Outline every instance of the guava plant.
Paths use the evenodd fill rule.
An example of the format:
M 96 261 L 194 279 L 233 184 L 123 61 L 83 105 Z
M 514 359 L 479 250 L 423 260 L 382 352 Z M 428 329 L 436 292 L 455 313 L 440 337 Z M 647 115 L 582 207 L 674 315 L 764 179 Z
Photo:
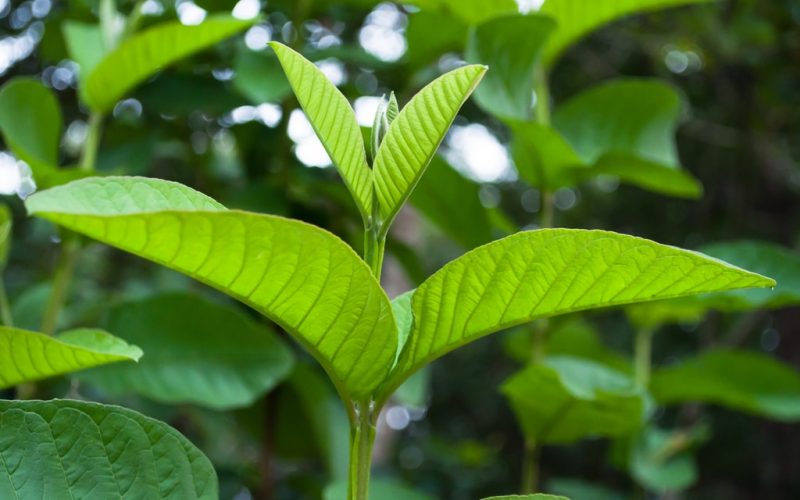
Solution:
M 456 348 L 508 327 L 570 312 L 722 290 L 774 286 L 774 281 L 704 255 L 613 232 L 569 229 L 546 229 L 520 232 L 475 249 L 445 265 L 415 289 L 390 301 L 379 283 L 387 230 L 418 182 L 460 108 L 487 70 L 483 65 L 465 65 L 431 82 L 393 116 L 395 103 L 385 107 L 376 121 L 373 159 L 369 161 L 360 130 L 347 100 L 312 63 L 284 45 L 272 43 L 297 98 L 349 189 L 363 219 L 365 242 L 362 258 L 336 236 L 314 225 L 277 216 L 227 209 L 213 199 L 175 182 L 133 177 L 86 178 L 40 192 L 27 199 L 28 213 L 186 274 L 251 306 L 284 329 L 320 363 L 337 389 L 348 414 L 351 429 L 348 498 L 367 499 L 372 449 L 378 415 L 395 389 L 419 369 Z M 14 485 L 12 475 L 6 473 L 3 484 Z M 191 481 L 177 472 L 170 479 Z M 23 469 L 41 481 L 38 471 Z M 53 466 L 65 461 L 58 455 Z M 10 402 L 8 406 L 35 404 Z

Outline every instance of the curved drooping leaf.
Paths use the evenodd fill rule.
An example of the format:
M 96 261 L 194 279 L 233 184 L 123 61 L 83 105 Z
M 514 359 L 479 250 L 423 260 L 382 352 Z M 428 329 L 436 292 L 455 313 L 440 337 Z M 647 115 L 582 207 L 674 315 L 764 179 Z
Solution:
M 411 193 L 434 155 L 460 108 L 480 81 L 487 68 L 480 65 L 469 65 L 454 70 L 436 79 L 420 91 L 399 113 L 381 144 L 373 165 L 375 194 L 383 233 L 387 231 L 397 213 Z
M 648 240 L 605 231 L 565 229 L 544 229 L 518 233 L 475 249 L 447 264 L 415 290 L 412 301 L 414 325 L 397 365 L 383 391 L 390 391 L 418 368 L 458 347 L 488 334 L 539 318 L 581 310 L 722 290 L 775 285 L 774 281 L 698 253 L 656 243 Z
M 180 433 L 163 423 L 123 407 L 68 400 L 47 401 L 0 401 L 0 471 L 0 498 L 104 498 L 218 499 L 218 486 L 216 474 L 210 461 Z
M 412 206 L 444 233 L 466 249 L 470 249 L 489 242 L 493 237 L 493 225 L 490 219 L 489 212 L 481 203 L 479 195 L 480 185 L 464 177 L 437 154 L 432 159 L 424 177 L 420 181 L 409 199 Z
M 115 395 L 135 393 L 166 403 L 193 403 L 220 410 L 248 405 L 286 378 L 291 370 L 293 357 L 288 347 L 265 326 L 257 324 L 236 309 L 187 294 L 167 294 L 121 305 L 112 310 L 107 326 L 121 338 L 140 346 L 147 354 L 140 363 L 99 367 L 77 376 Z
M 346 98 L 326 76 L 311 62 L 290 48 L 277 42 L 270 42 L 302 108 L 329 156 L 341 175 L 360 211 L 364 220 L 370 219 L 373 211 L 373 176 L 368 163 L 363 138 L 354 112 Z
M 427 493 L 415 489 L 395 479 L 378 477 L 370 481 L 370 485 L 369 498 L 375 500 L 382 500 L 386 499 L 397 500 L 433 500 L 435 497 Z M 326 487 L 323 494 L 323 500 L 339 500 L 347 498 L 348 490 L 348 483 L 345 481 L 339 481 Z
M 529 15 L 512 15 L 491 19 L 473 28 L 466 46 L 465 56 L 468 61 L 490 65 L 491 69 L 475 92 L 475 100 L 486 112 L 501 118 L 521 120 L 530 120 L 532 113 L 533 101 L 534 69 L 545 41 L 555 27 L 553 20 L 545 16 Z
M 320 228 L 298 221 L 274 216 L 226 210 L 211 199 L 187 187 L 172 182 L 140 178 L 110 177 L 79 181 L 33 195 L 25 202 L 29 212 L 86 235 L 184 273 L 246 303 L 280 325 L 305 347 L 323 365 L 342 394 L 356 399 L 367 398 L 385 376 L 395 357 L 397 334 L 390 303 L 369 269 L 345 242 Z
M 777 283 L 775 287 L 768 289 L 729 291 L 633 306 L 628 308 L 627 312 L 632 321 L 638 325 L 654 327 L 667 323 L 684 322 L 697 322 L 710 310 L 733 312 L 761 309 L 775 309 L 800 304 L 800 254 L 781 246 L 766 242 L 743 240 L 711 244 L 699 249 L 704 253 L 765 275 L 773 276 Z
M 627 15 L 695 3 L 705 3 L 712 0 L 617 0 L 605 2 L 587 2 L 583 0 L 545 0 L 539 11 L 555 19 L 557 23 L 557 29 L 549 39 L 544 51 L 543 58 L 546 65 L 552 65 L 563 51 L 588 33 L 605 24 Z
M 222 15 L 209 18 L 199 25 L 184 25 L 177 21 L 163 23 L 136 34 L 124 41 L 95 65 L 89 73 L 82 78 L 81 94 L 85 102 L 96 112 L 107 112 L 134 87 L 162 68 L 194 53 L 209 47 L 252 25 L 254 20 L 240 20 Z
M 698 197 L 702 189 L 698 181 L 681 169 L 676 150 L 674 134 L 681 107 L 681 98 L 674 88 L 661 82 L 642 79 L 621 79 L 599 85 L 579 94 L 557 108 L 553 116 L 553 126 L 563 137 L 563 144 L 555 132 L 529 131 L 530 125 L 517 131 L 519 141 L 536 141 L 547 139 L 542 147 L 537 141 L 529 143 L 522 152 L 527 153 L 530 148 L 544 148 L 537 159 L 545 172 L 556 172 L 550 176 L 558 182 L 560 174 L 567 176 L 561 183 L 579 181 L 602 174 L 617 176 L 623 181 L 654 191 L 676 196 Z M 527 158 L 517 156 L 518 166 L 524 168 Z M 568 173 L 560 173 L 558 169 L 572 166 Z M 574 165 L 576 155 L 582 164 Z
M 645 396 L 630 377 L 591 361 L 567 356 L 556 356 L 528 366 L 503 383 L 501 390 L 509 400 L 527 440 L 536 443 L 569 443 L 587 437 L 624 435 L 640 426 L 646 417 L 645 411 L 647 406 Z
M 67 331 L 53 337 L 37 332 L 1 326 L 0 331 L 0 388 L 11 387 L 20 383 L 42 379 L 97 366 L 122 361 L 138 361 L 143 354 L 140 348 L 101 330 L 82 329 Z
M 0 130 L 10 150 L 30 167 L 37 185 L 42 188 L 58 185 L 87 175 L 77 169 L 58 169 L 58 150 L 61 138 L 62 118 L 61 109 L 55 95 L 39 81 L 29 77 L 18 77 L 7 82 L 0 90 Z
M 674 366 L 662 368 L 654 372 L 650 386 L 655 398 L 662 404 L 676 404 L 686 402 L 706 402 L 716 404 L 781 421 L 793 422 L 800 421 L 800 374 L 794 368 L 771 357 L 760 353 L 741 350 L 713 350 L 692 357 Z

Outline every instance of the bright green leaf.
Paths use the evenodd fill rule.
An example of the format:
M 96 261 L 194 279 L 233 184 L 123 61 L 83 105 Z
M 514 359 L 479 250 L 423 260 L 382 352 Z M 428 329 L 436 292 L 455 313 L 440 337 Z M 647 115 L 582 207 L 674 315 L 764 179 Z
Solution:
M 346 98 L 315 65 L 293 50 L 277 42 L 271 42 L 270 45 L 277 55 L 279 60 L 299 102 L 326 151 L 343 178 L 365 220 L 371 217 L 373 209 L 373 175 L 367 162 L 365 146 L 355 114 Z
M 488 210 L 482 204 L 479 197 L 480 185 L 464 177 L 438 155 L 432 158 L 429 168 L 410 197 L 410 203 L 426 218 L 444 233 L 466 249 L 470 249 L 493 240 L 493 227 Z
M 639 427 L 645 418 L 646 400 L 642 391 L 637 388 L 631 378 L 596 363 L 578 358 L 557 356 L 549 358 L 545 362 L 532 364 L 513 376 L 502 385 L 502 391 L 509 400 L 528 441 L 539 443 L 566 443 L 589 437 L 622 435 Z
M 384 234 L 420 179 L 461 107 L 479 82 L 487 68 L 479 65 L 469 65 L 454 70 L 440 77 L 421 90 L 400 112 L 392 124 L 381 145 L 373 165 L 375 193 Z
M 730 289 L 772 286 L 774 281 L 691 251 L 682 250 L 643 239 L 604 231 L 564 229 L 545 229 L 518 233 L 478 248 L 447 264 L 416 289 L 413 298 L 414 326 L 398 363 L 385 390 L 390 390 L 417 369 L 458 347 L 488 334 L 536 319 L 581 310 Z
M 502 118 L 530 120 L 533 102 L 534 70 L 541 50 L 547 38 L 556 26 L 550 17 L 531 15 L 511 15 L 492 19 L 475 27 L 470 34 L 465 53 L 466 58 L 469 62 L 488 64 L 491 69 L 475 92 L 475 100 L 486 112 Z
M 740 350 L 713 350 L 687 359 L 676 365 L 657 370 L 652 376 L 651 389 L 655 398 L 662 404 L 675 404 L 687 402 L 708 402 L 781 421 L 794 422 L 800 420 L 800 374 L 792 367 L 764 354 Z
M 79 329 L 65 332 L 55 337 L 36 332 L 7 327 L 0 327 L 0 388 L 10 387 L 25 382 L 37 380 L 119 361 L 137 361 L 143 353 L 139 348 L 100 330 Z
M 246 303 L 280 325 L 305 347 L 324 367 L 342 393 L 356 399 L 367 398 L 383 379 L 395 358 L 397 334 L 390 303 L 368 268 L 347 244 L 328 232 L 303 222 L 275 216 L 225 210 L 210 198 L 179 184 L 154 179 L 109 177 L 79 181 L 33 195 L 25 202 L 29 212 L 86 235 L 184 273 Z
M 140 363 L 101 367 L 80 374 L 78 378 L 89 382 L 114 395 L 136 393 L 164 403 L 193 403 L 219 410 L 249 405 L 284 379 L 290 373 L 293 357 L 288 347 L 265 326 L 256 323 L 235 309 L 190 295 L 170 294 L 124 304 L 112 310 L 107 328 L 126 341 L 139 345 L 147 354 Z
M 0 497 L 24 499 L 98 498 L 218 499 L 218 487 L 216 474 L 210 461 L 180 433 L 161 422 L 121 407 L 69 400 L 48 401 L 0 401 L 0 465 Z
M 623 0 L 587 2 L 583 0 L 546 0 L 539 10 L 540 13 L 553 17 L 557 23 L 558 27 L 546 45 L 543 57 L 544 62 L 548 65 L 552 65 L 564 50 L 590 32 L 605 24 L 627 15 L 695 3 L 705 3 L 711 0 Z
M 186 26 L 177 21 L 163 23 L 136 34 L 122 42 L 119 46 L 107 54 L 82 80 L 81 94 L 86 103 L 96 112 L 107 112 L 134 87 L 164 67 L 192 54 L 207 48 L 252 25 L 254 21 L 245 21 L 226 16 L 212 16 L 199 25 Z

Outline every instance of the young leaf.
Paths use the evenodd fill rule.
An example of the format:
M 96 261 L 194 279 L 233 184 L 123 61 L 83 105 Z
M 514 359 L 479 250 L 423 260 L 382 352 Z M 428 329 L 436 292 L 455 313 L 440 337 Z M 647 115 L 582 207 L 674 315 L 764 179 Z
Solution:
M 614 20 L 627 15 L 695 3 L 705 3 L 712 0 L 617 0 L 606 2 L 586 2 L 582 0 L 546 0 L 539 10 L 540 13 L 550 16 L 556 21 L 558 27 L 547 43 L 543 56 L 544 63 L 549 66 L 554 64 L 560 54 L 568 47 L 590 32 Z
M 397 334 L 389 300 L 364 263 L 345 242 L 324 230 L 302 222 L 275 216 L 225 210 L 210 198 L 179 184 L 154 179 L 111 177 L 79 181 L 38 193 L 25 202 L 29 212 L 81 233 L 189 275 L 251 306 L 277 323 L 299 341 L 324 367 L 344 396 L 360 399 L 368 397 L 385 376 L 395 357 Z
M 355 114 L 348 101 L 336 87 L 315 65 L 293 50 L 277 42 L 269 42 L 279 60 L 299 102 L 326 151 L 341 175 L 365 220 L 372 216 L 373 206 L 373 175 L 367 162 L 365 146 Z
M 651 383 L 652 393 L 661 404 L 675 404 L 687 402 L 707 402 L 781 421 L 792 422 L 800 421 L 800 374 L 792 367 L 764 354 L 740 350 L 713 350 L 690 358 L 677 365 L 660 369 L 654 373 Z
M 0 401 L 0 465 L 0 498 L 126 498 L 218 499 L 218 486 L 216 474 L 210 461 L 180 433 L 161 422 L 121 407 L 69 400 L 48 401 Z
M 82 79 L 81 95 L 92 110 L 103 113 L 108 111 L 134 87 L 162 68 L 194 53 L 209 47 L 254 24 L 252 20 L 243 21 L 227 16 L 215 16 L 209 18 L 201 24 L 188 26 L 175 21 L 161 24 L 136 34 L 122 42 L 119 46 L 110 52 L 86 75 Z
M 383 233 L 387 231 L 392 221 L 418 182 L 462 105 L 480 81 L 487 68 L 479 65 L 471 65 L 456 69 L 440 77 L 421 90 L 400 112 L 390 128 L 380 147 L 374 163 L 374 186 Z
M 530 365 L 504 382 L 501 390 L 509 400 L 528 442 L 545 443 L 569 443 L 586 437 L 623 435 L 639 427 L 645 418 L 646 400 L 643 392 L 635 387 L 633 380 L 625 375 L 593 362 L 570 357 L 552 357 L 543 362 Z
M 37 380 L 119 361 L 138 361 L 142 354 L 141 349 L 103 331 L 86 329 L 72 330 L 53 337 L 41 333 L 2 326 L 0 330 L 0 388 L 11 387 L 20 383 Z
M 287 377 L 292 367 L 293 357 L 289 348 L 264 325 L 259 325 L 235 309 L 187 294 L 168 294 L 124 304 L 112 310 L 107 327 L 120 337 L 142 347 L 147 354 L 139 364 L 120 364 L 97 368 L 79 374 L 77 378 L 87 381 L 113 395 L 138 394 L 165 403 L 193 403 L 219 410 L 247 406 Z
M 475 92 L 475 100 L 486 112 L 505 119 L 530 120 L 533 103 L 534 68 L 538 60 L 540 52 L 547 38 L 556 26 L 553 20 L 544 16 L 516 14 L 492 19 L 475 27 L 470 34 L 465 51 L 465 58 L 470 62 L 491 65 L 491 69 Z
M 518 233 L 473 250 L 446 265 L 418 287 L 413 296 L 414 326 L 398 362 L 382 392 L 389 392 L 418 368 L 458 347 L 488 334 L 535 319 L 581 310 L 730 289 L 774 286 L 774 281 L 698 253 L 656 243 L 645 239 L 598 230 L 546 229 Z
M 661 82 L 638 79 L 623 79 L 599 85 L 577 95 L 558 108 L 553 117 L 553 125 L 564 137 L 584 163 L 594 168 L 585 170 L 585 175 L 595 176 L 600 174 L 615 175 L 623 180 L 657 192 L 686 197 L 698 197 L 701 192 L 700 184 L 681 170 L 674 140 L 674 134 L 681 107 L 681 99 L 675 89 Z

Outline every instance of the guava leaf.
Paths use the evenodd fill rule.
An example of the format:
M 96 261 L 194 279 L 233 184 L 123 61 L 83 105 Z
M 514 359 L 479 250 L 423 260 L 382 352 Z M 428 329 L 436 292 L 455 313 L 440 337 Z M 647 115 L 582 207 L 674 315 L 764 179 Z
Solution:
M 512 15 L 491 19 L 473 28 L 466 45 L 465 58 L 470 62 L 490 65 L 491 69 L 475 92 L 475 101 L 488 113 L 504 119 L 529 120 L 532 114 L 533 100 L 534 70 L 545 42 L 556 26 L 552 19 L 544 16 L 530 15 Z
M 469 65 L 454 70 L 436 79 L 420 91 L 398 114 L 381 144 L 373 165 L 375 194 L 384 235 L 392 221 L 419 181 L 461 107 L 477 85 L 487 68 L 479 65 Z
M 650 386 L 655 399 L 661 404 L 677 404 L 687 402 L 706 402 L 781 421 L 792 422 L 800 421 L 800 375 L 793 367 L 767 355 L 756 352 L 732 350 L 712 350 L 689 358 L 675 365 L 655 370 Z
M 0 326 L 0 388 L 10 387 L 25 382 L 38 380 L 101 365 L 123 361 L 138 361 L 143 354 L 140 348 L 101 330 L 87 329 L 78 329 L 64 332 L 54 337 L 31 331 L 8 327 Z
M 458 347 L 491 333 L 539 318 L 588 309 L 730 289 L 773 286 L 774 281 L 698 253 L 660 244 L 640 238 L 604 231 L 568 229 L 544 229 L 519 233 L 482 246 L 450 262 L 420 285 L 413 294 L 414 327 L 388 383 L 382 390 L 390 391 L 417 369 Z
M 652 11 L 671 7 L 696 3 L 706 3 L 712 0 L 616 0 L 608 2 L 587 2 L 583 0 L 546 0 L 539 10 L 540 13 L 550 16 L 557 22 L 557 29 L 550 38 L 544 50 L 543 60 L 548 67 L 553 64 L 564 50 L 578 41 L 588 33 L 606 24 L 624 16 L 632 14 Z
M 277 42 L 271 42 L 270 45 L 274 50 L 298 100 L 312 126 L 334 164 L 339 171 L 365 220 L 371 217 L 373 209 L 373 175 L 367 160 L 363 137 L 353 110 L 345 97 L 327 77 L 311 62 L 290 48 Z
M 539 443 L 567 443 L 588 437 L 621 435 L 633 431 L 643 423 L 647 404 L 643 391 L 637 389 L 632 379 L 621 373 L 591 361 L 567 356 L 556 356 L 528 366 L 503 383 L 501 391 L 509 399 L 527 441 Z
M 177 21 L 163 23 L 133 35 L 103 57 L 101 61 L 94 66 L 90 72 L 82 77 L 81 95 L 88 106 L 94 111 L 103 113 L 108 111 L 133 88 L 164 67 L 192 54 L 207 48 L 252 25 L 254 20 L 240 20 L 227 16 L 211 16 L 200 25 L 184 25 Z
M 163 423 L 130 410 L 115 406 L 68 400 L 47 401 L 0 401 L 0 498 L 113 498 L 218 499 L 218 486 L 216 474 L 210 461 L 180 433 Z
M 31 196 L 26 203 L 29 212 L 70 229 L 186 274 L 244 302 L 274 321 L 294 337 L 322 364 L 344 397 L 367 398 L 386 375 L 395 357 L 397 334 L 390 303 L 369 269 L 347 244 L 327 231 L 299 221 L 269 215 L 226 210 L 213 200 L 185 186 L 167 181 L 140 178 L 111 177 L 78 181 Z
M 90 383 L 113 395 L 137 394 L 165 403 L 193 403 L 214 409 L 223 410 L 249 405 L 288 376 L 293 363 L 292 351 L 266 326 L 258 324 L 234 308 L 190 295 L 174 293 L 122 304 L 111 311 L 107 327 L 123 339 L 140 346 L 147 354 L 139 364 L 119 364 L 95 368 L 77 375 L 79 379 Z

